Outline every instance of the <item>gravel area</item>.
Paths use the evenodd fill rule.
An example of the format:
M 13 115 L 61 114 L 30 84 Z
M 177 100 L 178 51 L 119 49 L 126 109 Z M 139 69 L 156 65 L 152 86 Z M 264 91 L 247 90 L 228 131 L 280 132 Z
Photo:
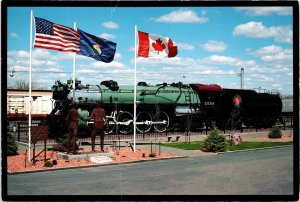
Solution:
M 46 152 L 46 157 L 47 161 L 53 162 L 53 159 L 58 163 L 52 167 L 44 167 L 44 155 L 43 151 L 36 159 L 37 161 L 34 166 L 33 163 L 28 161 L 28 153 L 23 150 L 18 152 L 18 154 L 14 156 L 7 156 L 7 170 L 11 173 L 28 171 L 37 170 L 49 170 L 59 168 L 74 167 L 85 166 L 98 165 L 88 160 L 67 160 L 57 157 L 57 151 L 50 150 Z M 171 158 L 178 157 L 178 154 L 162 153 L 161 154 L 157 153 L 155 157 L 149 157 L 150 149 L 142 147 L 138 149 L 137 148 L 135 153 L 129 148 L 122 148 L 118 150 L 113 150 L 116 154 L 112 159 L 111 163 L 128 162 L 146 160 L 160 159 L 165 158 Z M 272 139 L 267 137 L 267 135 L 261 135 L 258 137 L 245 138 L 244 142 L 245 141 L 293 141 L 293 135 L 292 131 L 287 132 L 279 139 Z M 81 147 L 78 153 L 87 153 L 91 152 L 91 147 Z M 204 152 L 203 151 L 197 150 L 192 151 L 199 154 Z M 112 151 L 112 148 L 105 148 L 107 153 L 108 152 Z M 36 150 L 37 155 L 41 150 Z M 241 137 L 244 139 L 245 136 Z
M 46 151 L 46 157 L 47 161 L 51 161 L 56 160 L 57 164 L 52 167 L 44 167 L 44 151 L 36 158 L 37 161 L 34 166 L 33 163 L 28 161 L 28 154 L 26 154 L 26 151 L 18 151 L 18 155 L 12 156 L 7 157 L 8 172 L 19 172 L 37 170 L 49 170 L 57 168 L 75 167 L 82 166 L 98 165 L 88 160 L 67 160 L 57 157 L 57 151 Z M 112 159 L 112 163 L 125 162 L 137 161 L 142 160 L 149 160 L 165 158 L 170 158 L 177 157 L 177 155 L 173 155 L 164 153 L 159 154 L 157 153 L 155 157 L 149 157 L 150 150 L 146 150 L 142 148 L 141 149 L 137 149 L 135 153 L 130 149 L 126 148 L 126 149 L 115 150 L 116 155 Z M 81 148 L 78 153 L 83 153 L 90 152 L 91 148 Z M 40 151 L 36 151 L 37 155 Z M 109 152 L 108 148 L 106 151 Z
M 289 134 L 291 135 L 282 136 L 281 138 L 275 138 L 261 137 L 257 137 L 254 139 L 266 141 L 278 142 L 293 141 L 293 135 Z

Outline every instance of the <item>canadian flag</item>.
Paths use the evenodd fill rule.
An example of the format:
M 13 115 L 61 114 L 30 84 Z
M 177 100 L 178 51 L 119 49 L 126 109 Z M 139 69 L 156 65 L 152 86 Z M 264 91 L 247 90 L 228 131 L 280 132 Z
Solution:
M 157 35 L 138 31 L 138 56 L 141 57 L 147 57 L 145 58 L 152 57 L 160 58 L 175 57 L 177 54 L 177 46 L 174 46 L 173 41 L 170 39 L 166 37 L 162 37 Z

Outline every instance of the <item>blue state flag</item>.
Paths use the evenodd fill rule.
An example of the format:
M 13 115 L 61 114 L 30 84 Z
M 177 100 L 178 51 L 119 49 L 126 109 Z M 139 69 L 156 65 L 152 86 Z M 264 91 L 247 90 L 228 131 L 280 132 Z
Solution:
M 79 44 L 80 50 L 77 54 L 78 54 L 94 58 L 94 59 L 108 63 L 112 62 L 113 61 L 116 50 L 116 46 L 117 44 L 113 42 L 107 40 L 87 33 L 79 29 L 77 30 L 80 34 L 80 40 Z

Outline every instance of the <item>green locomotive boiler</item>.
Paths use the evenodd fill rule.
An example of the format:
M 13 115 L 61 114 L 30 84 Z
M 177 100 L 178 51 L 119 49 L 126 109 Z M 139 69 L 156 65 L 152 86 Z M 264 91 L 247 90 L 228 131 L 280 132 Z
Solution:
M 139 82 L 137 85 L 137 95 L 136 99 L 137 103 L 137 115 L 136 119 L 138 132 L 143 133 L 153 130 L 157 132 L 163 132 L 169 127 L 185 121 L 187 115 L 188 116 L 200 114 L 200 100 L 198 94 L 188 85 L 184 85 L 181 83 L 174 83 L 169 85 L 165 83 L 157 85 L 149 85 L 144 82 Z M 134 96 L 134 86 L 118 86 L 117 82 L 111 80 L 107 81 L 103 81 L 98 85 L 83 85 L 79 82 L 76 83 L 75 99 L 79 106 L 79 111 L 83 117 L 87 117 L 98 99 L 102 101 L 102 106 L 105 110 L 109 120 L 109 132 L 115 131 L 117 126 L 118 132 L 125 134 L 131 133 L 133 130 L 133 114 L 134 108 L 133 104 Z M 60 114 L 67 110 L 68 106 L 67 100 L 73 100 L 73 92 L 71 83 L 67 84 L 58 82 L 52 87 L 53 93 L 53 97 L 56 101 L 56 110 L 60 111 Z M 85 122 L 80 121 L 78 126 L 82 129 L 88 126 Z

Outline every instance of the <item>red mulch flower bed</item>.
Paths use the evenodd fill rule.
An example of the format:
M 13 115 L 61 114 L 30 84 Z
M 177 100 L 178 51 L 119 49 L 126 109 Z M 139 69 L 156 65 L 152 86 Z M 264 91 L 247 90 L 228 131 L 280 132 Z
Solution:
M 280 138 L 276 138 L 262 137 L 257 137 L 257 139 L 272 141 L 276 141 L 274 142 L 278 141 L 282 142 L 283 141 L 293 141 L 293 135 L 289 134 L 290 135 L 284 135 Z
M 28 161 L 28 152 L 26 155 L 26 151 L 18 151 L 18 155 L 12 156 L 8 156 L 7 159 L 8 172 L 19 172 L 37 170 L 49 170 L 57 168 L 75 167 L 82 166 L 97 165 L 89 160 L 67 160 L 57 157 L 57 151 L 46 151 L 46 159 L 51 162 L 56 159 L 58 165 L 53 165 L 53 167 L 44 167 L 44 151 L 36 158 L 37 161 L 34 166 L 33 163 Z M 115 150 L 116 155 L 112 159 L 112 163 L 125 162 L 135 161 L 142 160 L 148 160 L 162 158 L 169 158 L 176 157 L 176 155 L 167 154 L 163 153 L 159 154 L 157 152 L 155 157 L 149 157 L 150 151 L 142 149 L 137 149 L 135 153 L 130 149 L 122 149 L 118 150 Z M 92 150 L 89 148 L 79 149 L 79 153 L 89 152 Z M 37 155 L 40 151 L 36 151 Z M 32 159 L 32 154 L 31 157 Z

